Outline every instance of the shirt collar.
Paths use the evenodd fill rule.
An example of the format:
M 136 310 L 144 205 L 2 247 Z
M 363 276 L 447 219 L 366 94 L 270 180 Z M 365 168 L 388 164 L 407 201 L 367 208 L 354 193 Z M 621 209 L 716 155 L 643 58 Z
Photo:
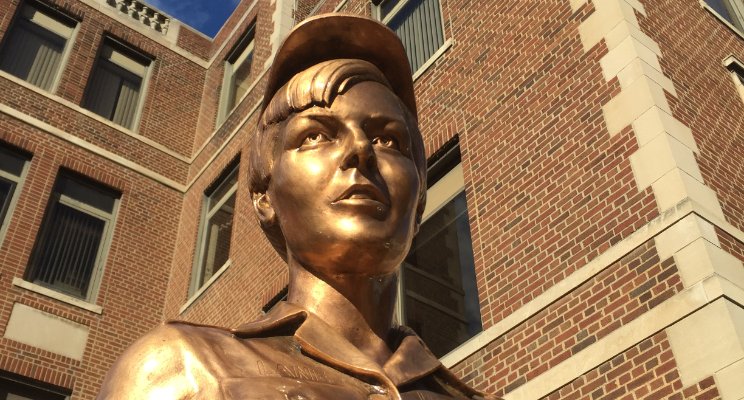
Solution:
M 231 331 L 237 338 L 263 337 L 279 335 L 293 335 L 307 354 L 314 358 L 352 374 L 373 377 L 387 381 L 398 387 L 417 380 L 442 369 L 442 365 L 412 330 L 402 327 L 393 332 L 391 336 L 396 343 L 392 343 L 393 354 L 382 368 L 336 332 L 327 324 L 314 314 L 298 306 L 285 302 L 281 302 L 259 320 L 244 324 Z

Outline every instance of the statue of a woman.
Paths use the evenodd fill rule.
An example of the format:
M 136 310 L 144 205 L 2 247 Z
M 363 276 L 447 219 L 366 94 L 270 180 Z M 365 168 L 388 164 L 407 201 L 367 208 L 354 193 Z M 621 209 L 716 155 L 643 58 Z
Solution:
M 289 265 L 289 297 L 261 319 L 231 330 L 174 321 L 159 327 L 132 345 L 108 372 L 99 399 L 412 399 L 483 398 L 448 371 L 411 330 L 392 324 L 400 265 L 418 228 L 425 203 L 426 161 L 419 131 L 410 70 L 403 47 L 393 31 L 375 21 L 358 16 L 333 14 L 312 18 L 295 27 L 279 50 L 270 73 L 258 129 L 251 146 L 250 189 L 256 214 L 271 243 Z

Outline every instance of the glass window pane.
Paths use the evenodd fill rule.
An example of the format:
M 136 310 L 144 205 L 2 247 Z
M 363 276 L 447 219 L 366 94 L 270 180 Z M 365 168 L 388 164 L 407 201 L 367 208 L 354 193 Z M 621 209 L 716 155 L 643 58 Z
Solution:
M 248 78 L 249 78 L 251 70 L 252 58 L 252 51 L 247 57 L 245 61 L 237 67 L 234 71 L 234 95 L 232 101 L 233 107 L 243 96 L 247 91 L 251 83 Z
M 57 203 L 52 209 L 48 219 L 44 225 L 44 230 L 35 250 L 32 265 L 33 275 L 32 282 L 48 286 L 67 294 L 84 299 L 87 297 L 90 281 L 100 247 L 105 226 L 105 221 L 90 215 L 67 205 Z
M 50 90 L 58 71 L 65 44 L 65 39 L 31 22 L 21 19 L 13 27 L 0 55 L 0 69 L 43 89 Z
M 400 1 L 401 0 L 386 0 L 381 3 L 380 4 L 380 18 L 383 19 L 391 12 Z
M 66 395 L 53 391 L 44 389 L 36 386 L 23 383 L 19 380 L 5 378 L 7 377 L 0 376 L 0 400 L 66 400 Z
M 249 80 L 250 76 L 254 46 L 254 26 L 251 26 L 246 33 L 240 40 L 226 61 L 225 72 L 225 86 L 223 89 L 224 93 L 225 109 L 226 112 L 232 110 L 239 101 L 246 93 L 251 83 Z
M 0 226 L 4 223 L 16 185 L 16 183 L 7 179 L 0 177 Z
M 88 301 L 95 295 L 94 290 L 96 283 L 93 278 L 100 276 L 95 272 L 100 269 L 105 258 L 103 250 L 112 227 L 113 217 L 94 209 L 109 209 L 113 212 L 114 204 L 119 194 L 104 187 L 99 188 L 85 179 L 62 175 L 58 178 L 34 246 L 25 278 L 27 280 L 72 296 Z
M 86 183 L 73 179 L 65 177 L 60 177 L 56 191 L 80 202 L 108 213 L 112 213 L 118 194 L 112 191 L 90 185 Z
M 742 24 L 738 19 L 731 3 L 732 0 L 706 0 L 707 4 L 720 15 L 738 28 L 742 30 Z
M 400 38 L 404 45 L 413 73 L 417 70 L 445 43 L 441 27 L 441 16 L 439 10 L 439 0 L 409 0 L 392 18 L 387 24 Z M 384 13 L 385 2 L 381 6 L 381 12 Z
M 198 283 L 198 287 L 202 286 L 207 280 L 213 276 L 215 272 L 225 264 L 229 258 L 233 217 L 235 202 L 235 192 L 229 198 L 212 216 L 207 222 L 205 228 L 204 245 L 204 256 L 201 268 L 201 275 Z
M 230 173 L 214 190 L 209 196 L 208 201 L 208 208 L 210 212 L 227 194 L 237 183 L 238 171 L 237 167 L 230 172 Z
M 20 177 L 23 171 L 24 166 L 27 159 L 16 154 L 10 151 L 0 148 L 0 169 L 13 175 Z
M 84 107 L 105 118 L 117 124 L 130 129 L 134 128 L 141 98 L 143 80 L 148 64 L 144 61 L 144 55 L 136 58 L 129 57 L 130 51 L 119 51 L 106 42 L 91 75 L 85 96 Z
M 423 223 L 403 266 L 405 323 L 418 332 L 436 356 L 442 356 L 482 330 L 480 311 L 475 277 L 472 247 L 466 204 L 465 193 L 461 193 Z

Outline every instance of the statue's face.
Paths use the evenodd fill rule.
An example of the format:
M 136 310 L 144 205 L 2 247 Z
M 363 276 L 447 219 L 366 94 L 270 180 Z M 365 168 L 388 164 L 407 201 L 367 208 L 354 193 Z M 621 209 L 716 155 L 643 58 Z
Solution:
M 307 268 L 321 274 L 344 274 L 353 273 L 373 276 L 393 272 L 405 256 L 415 233 L 415 216 L 420 182 L 412 155 L 410 135 L 402 105 L 390 90 L 377 82 L 360 82 L 336 98 L 330 108 L 314 107 L 290 116 L 285 124 L 280 138 L 281 148 L 275 158 L 267 196 L 286 240 L 289 256 Z

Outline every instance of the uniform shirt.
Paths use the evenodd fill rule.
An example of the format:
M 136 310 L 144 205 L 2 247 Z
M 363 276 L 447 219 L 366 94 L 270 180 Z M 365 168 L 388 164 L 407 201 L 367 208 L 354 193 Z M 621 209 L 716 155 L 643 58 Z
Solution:
M 410 329 L 402 327 L 391 331 L 389 343 L 394 352 L 382 368 L 371 360 L 314 314 L 298 306 L 282 302 L 260 320 L 229 329 L 181 322 L 170 322 L 154 330 L 133 344 L 114 365 L 105 379 L 98 399 L 136 399 L 169 400 L 174 399 L 307 400 L 333 399 L 354 400 L 409 400 L 484 399 L 483 395 L 464 384 L 445 368 Z

